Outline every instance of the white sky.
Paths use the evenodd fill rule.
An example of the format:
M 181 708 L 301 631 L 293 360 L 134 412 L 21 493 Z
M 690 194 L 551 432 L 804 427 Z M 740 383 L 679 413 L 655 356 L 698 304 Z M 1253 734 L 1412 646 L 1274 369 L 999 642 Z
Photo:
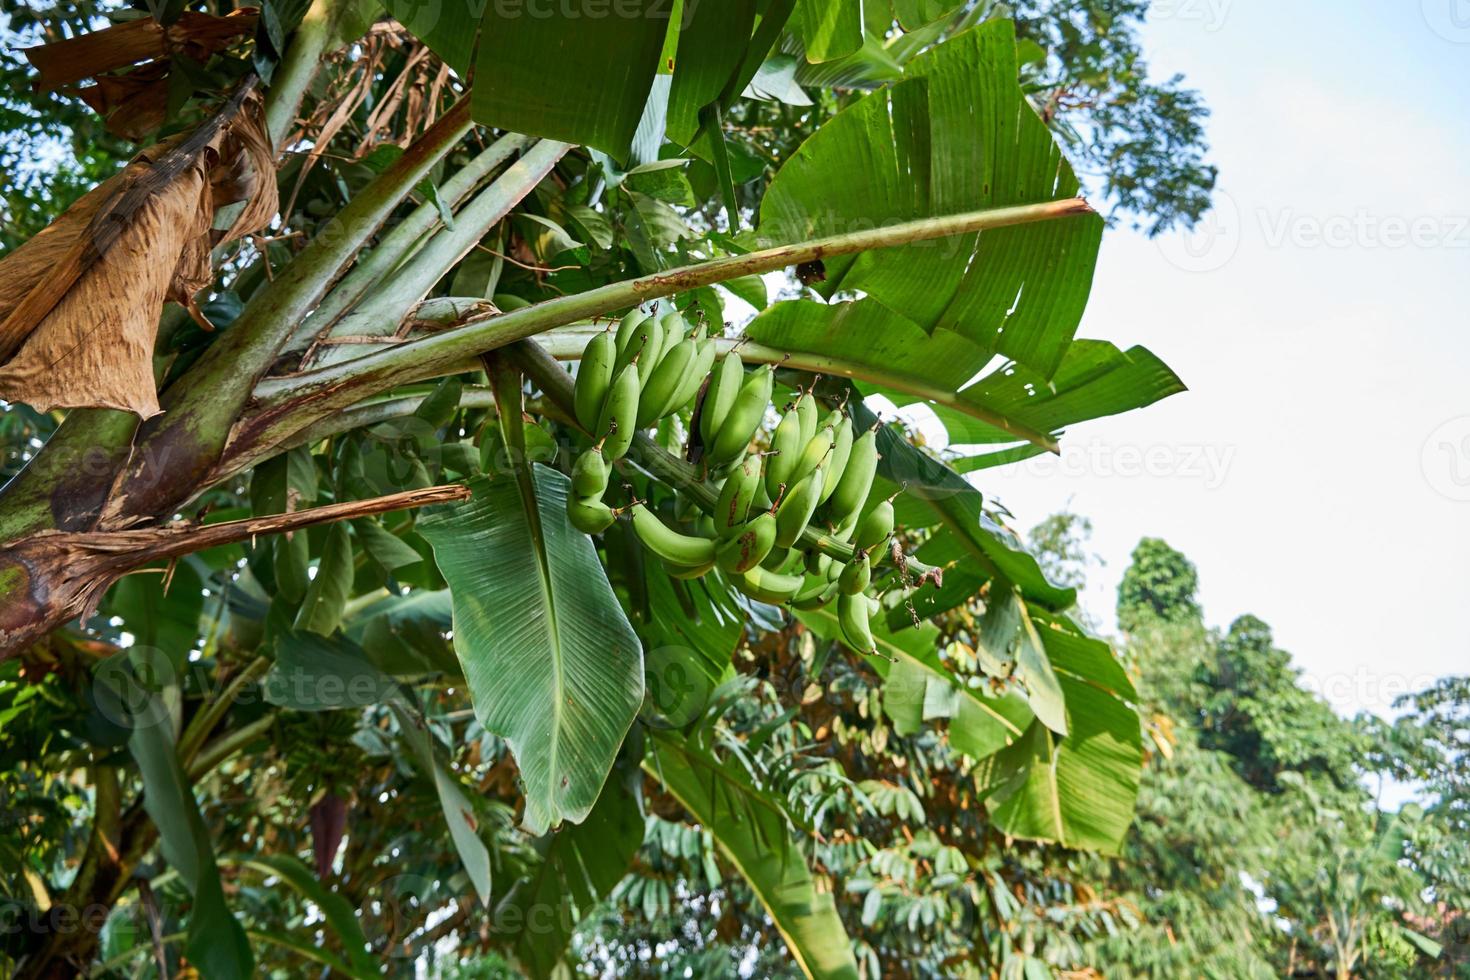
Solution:
M 1146 410 L 1077 427 L 1063 442 L 1068 454 L 982 475 L 980 487 L 1010 508 L 1023 528 L 1069 505 L 1095 522 L 1093 544 L 1108 566 L 1094 571 L 1085 602 L 1110 627 L 1116 585 L 1140 536 L 1161 536 L 1197 562 L 1207 620 L 1222 627 L 1246 611 L 1262 617 L 1328 699 L 1342 711 L 1387 710 L 1394 697 L 1444 674 L 1470 672 L 1470 162 L 1470 0 L 1158 0 L 1145 42 L 1155 76 L 1183 72 L 1213 109 L 1208 133 L 1221 174 L 1219 206 L 1205 234 L 1151 241 L 1121 228 L 1106 236 L 1082 335 L 1149 347 L 1176 370 L 1192 390 Z

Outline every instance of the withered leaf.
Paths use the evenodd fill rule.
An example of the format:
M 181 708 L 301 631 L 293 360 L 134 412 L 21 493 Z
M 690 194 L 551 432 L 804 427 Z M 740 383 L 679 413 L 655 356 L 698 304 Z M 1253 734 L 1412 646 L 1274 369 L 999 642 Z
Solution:
M 210 55 L 254 31 L 259 11 L 257 7 L 243 7 L 223 16 L 187 10 L 166 28 L 151 17 L 143 17 L 77 36 L 23 50 L 38 73 L 36 87 L 42 91 L 52 90 L 141 62 L 163 58 L 175 52 L 183 54 L 200 63 L 207 62 Z
M 210 252 L 214 244 L 263 227 L 278 209 L 273 162 L 258 95 L 247 84 L 213 117 L 190 134 L 182 134 L 144 150 L 126 169 L 83 197 L 47 228 L 0 261 L 0 398 L 27 403 L 41 412 L 60 407 L 107 407 L 132 411 L 146 418 L 159 412 L 151 360 L 159 315 L 165 299 L 191 306 L 193 295 L 212 281 Z M 241 201 L 247 202 L 228 230 L 212 231 L 216 210 Z

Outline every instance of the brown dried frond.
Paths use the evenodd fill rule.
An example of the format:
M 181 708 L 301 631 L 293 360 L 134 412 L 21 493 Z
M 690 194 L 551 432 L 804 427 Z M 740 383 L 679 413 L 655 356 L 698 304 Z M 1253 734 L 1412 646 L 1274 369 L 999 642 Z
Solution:
M 39 234 L 0 260 L 0 398 L 26 403 L 43 412 L 58 407 L 104 407 L 128 410 L 147 418 L 159 411 L 151 358 L 162 303 L 170 299 L 195 309 L 192 297 L 213 279 L 210 256 L 213 245 L 263 227 L 277 211 L 273 158 L 259 97 L 250 83 L 243 84 L 222 110 L 191 133 L 181 134 L 146 149 L 120 173 L 88 193 Z M 212 230 L 217 209 L 244 201 L 245 205 L 227 230 Z
M 166 58 L 176 52 L 202 63 L 212 54 L 254 33 L 259 8 L 243 7 L 223 16 L 191 11 L 183 12 L 175 22 L 165 27 L 151 17 L 143 17 L 78 36 L 23 50 L 26 57 L 37 70 L 39 77 L 35 84 L 39 91 L 50 91 L 142 62 Z

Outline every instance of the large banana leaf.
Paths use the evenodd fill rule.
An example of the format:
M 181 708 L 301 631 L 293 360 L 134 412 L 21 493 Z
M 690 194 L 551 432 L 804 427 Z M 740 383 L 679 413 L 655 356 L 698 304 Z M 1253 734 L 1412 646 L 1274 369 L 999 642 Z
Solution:
M 698 131 L 700 111 L 720 98 L 746 53 L 740 39 L 749 38 L 756 19 L 756 0 L 723 0 L 719 3 L 693 2 L 686 5 L 678 38 L 675 68 L 671 84 L 667 115 L 667 133 L 670 139 L 686 146 L 693 142 Z
M 864 34 L 864 5 L 841 0 L 801 0 L 797 6 L 796 22 L 803 39 L 809 61 L 820 63 L 852 54 L 862 46 Z
M 760 244 L 781 244 L 883 224 L 985 208 L 1059 200 L 1076 196 L 1080 186 L 1059 148 L 1018 87 L 1014 29 L 1008 21 L 992 21 L 942 43 L 909 64 L 904 81 L 864 97 L 823 126 L 782 166 L 761 202 Z M 1082 215 L 827 260 L 822 292 L 855 291 L 911 322 L 923 336 L 950 330 L 974 344 L 979 360 L 966 359 L 972 375 L 997 351 L 1049 378 L 1060 367 L 1087 300 L 1103 222 L 1097 215 Z
M 754 0 L 722 0 L 718 3 L 678 3 L 673 0 L 618 0 L 614 3 L 546 4 L 513 2 L 475 3 L 470 0 L 384 0 L 386 9 L 464 78 L 473 59 L 482 82 L 473 88 L 472 111 L 477 123 L 587 145 L 626 161 L 641 122 L 661 121 L 666 108 L 677 139 L 688 144 L 701 109 L 737 98 L 778 38 L 792 11 L 794 0 L 777 0 L 763 5 L 758 27 Z M 855 44 L 846 1 L 816 0 L 811 5 L 830 9 L 813 15 L 811 23 L 817 45 L 837 52 Z M 662 140 L 662 124 L 639 136 Z
M 190 784 L 179 761 L 168 694 L 177 695 L 177 689 L 156 693 L 145 690 L 121 670 L 99 675 L 99 684 L 107 686 L 121 697 L 124 689 L 129 696 L 123 702 L 143 708 L 135 713 L 128 746 L 139 767 L 144 786 L 143 806 L 159 831 L 160 848 L 170 867 L 176 870 L 193 897 L 186 947 L 191 960 L 210 978 L 245 978 L 253 975 L 253 956 L 244 929 L 228 909 L 211 838 Z M 132 665 L 143 666 L 145 657 L 161 655 L 151 651 L 138 651 L 130 656 Z
M 627 870 L 643 840 L 644 821 L 636 798 L 617 779 L 610 781 L 585 821 L 578 825 L 565 825 L 538 843 L 541 859 L 529 876 L 518 884 L 508 900 L 520 913 L 506 919 L 519 925 L 512 944 L 522 967 L 536 980 L 553 975 L 576 925 L 607 897 Z
M 592 17 L 572 3 L 550 6 L 546 16 L 530 16 L 517 6 L 499 2 L 486 4 L 477 59 L 477 75 L 491 82 L 474 86 L 472 112 L 478 122 L 498 128 L 594 146 L 622 159 L 632 143 L 659 64 L 674 5 L 666 0 L 618 0 L 602 17 Z
M 864 655 L 868 663 L 884 681 L 884 709 L 900 734 L 916 734 L 927 720 L 949 718 L 949 738 L 954 747 L 978 760 L 1018 741 L 1036 716 L 1015 688 L 1000 692 L 964 684 L 940 661 L 937 648 L 940 633 L 934 625 L 889 629 L 876 619 L 871 625 L 877 653 Z M 803 623 L 823 638 L 836 641 L 842 636 L 831 606 L 797 614 Z
M 1117 853 L 1133 817 L 1142 766 L 1142 741 L 1138 716 L 1127 700 L 1137 697 L 1126 675 L 1105 643 L 1080 635 L 1064 622 L 1033 612 L 1040 636 L 1065 696 L 1068 734 L 1063 738 L 1034 721 L 1023 739 L 989 759 L 981 775 L 995 788 L 987 802 L 996 825 L 1011 836 L 1058 842 L 1068 847 Z
M 371 952 L 352 905 L 340 894 L 328 890 L 309 867 L 295 855 L 282 853 L 238 858 L 239 863 L 249 866 L 265 874 L 279 878 L 316 906 L 327 923 L 338 935 L 349 965 L 348 975 L 363 979 L 381 975 L 379 966 Z
M 751 782 L 743 767 L 723 760 L 672 731 L 652 731 L 644 768 L 664 785 L 713 837 L 721 854 L 734 865 L 760 899 L 806 977 L 855 978 L 859 975 L 850 945 L 830 891 L 819 891 L 803 856 L 793 840 L 780 804 Z
M 612 590 L 591 539 L 571 527 L 566 517 L 567 477 L 537 463 L 528 482 L 534 500 L 526 502 L 516 479 L 506 476 L 471 480 L 472 500 L 421 518 L 418 531 L 429 541 L 452 594 L 455 646 L 477 714 L 485 728 L 507 740 L 518 764 L 526 796 L 525 826 L 538 835 L 564 820 L 580 822 L 592 808 L 643 697 L 642 648 Z
M 1137 346 L 1124 353 L 1106 341 L 1080 340 L 1069 345 L 1054 376 L 1048 378 L 1015 362 L 1005 363 L 970 384 L 991 355 L 955 331 L 937 330 L 928 335 L 911 320 L 880 303 L 865 301 L 830 304 L 799 300 L 774 304 L 745 328 L 751 339 L 785 352 L 810 354 L 812 366 L 851 377 L 864 394 L 883 394 L 899 406 L 923 401 L 945 425 L 953 445 L 1014 443 L 1048 436 L 1067 426 L 1140 408 L 1186 389 L 1179 378 L 1149 350 Z

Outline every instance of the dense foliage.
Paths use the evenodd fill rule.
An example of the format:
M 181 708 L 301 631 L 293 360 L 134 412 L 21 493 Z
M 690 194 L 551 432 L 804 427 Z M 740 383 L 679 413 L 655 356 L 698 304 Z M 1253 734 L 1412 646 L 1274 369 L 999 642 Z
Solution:
M 1121 591 L 1119 650 L 1091 634 L 1075 600 L 1086 568 L 1085 526 L 1063 515 L 1023 542 L 981 490 L 986 470 L 1055 448 L 1064 430 L 1175 395 L 1182 383 L 1150 350 L 1075 338 L 1105 221 L 1077 196 L 1088 187 L 1154 231 L 1198 218 L 1211 186 L 1196 95 L 1147 78 L 1136 38 L 1144 4 L 741 1 L 599 21 L 508 16 L 500 5 L 322 0 L 255 7 L 65 5 L 6 16 L 29 64 L 7 52 L 0 308 L 5 476 L 0 503 L 0 967 L 19 976 L 557 975 L 1039 976 L 1095 968 L 1139 975 L 1453 971 L 1464 899 L 1464 685 L 1424 692 L 1394 726 L 1342 721 L 1309 695 L 1258 621 L 1207 631 L 1187 561 L 1146 541 Z M 843 425 L 875 470 L 823 510 L 814 475 L 761 573 L 710 556 L 724 498 L 781 511 L 785 447 L 827 467 Z M 646 323 L 690 329 L 689 368 L 655 411 L 578 404 L 609 322 L 628 324 L 618 369 L 653 372 Z M 721 389 L 699 383 L 718 355 L 758 385 L 739 426 L 711 424 Z M 1423 783 L 1430 806 L 1381 813 L 1360 788 L 1373 772 Z M 874 405 L 926 405 L 954 448 L 941 453 Z M 762 586 L 764 571 L 805 584 L 842 568 L 853 576 L 835 602 Z M 807 424 L 832 419 L 831 449 Z

